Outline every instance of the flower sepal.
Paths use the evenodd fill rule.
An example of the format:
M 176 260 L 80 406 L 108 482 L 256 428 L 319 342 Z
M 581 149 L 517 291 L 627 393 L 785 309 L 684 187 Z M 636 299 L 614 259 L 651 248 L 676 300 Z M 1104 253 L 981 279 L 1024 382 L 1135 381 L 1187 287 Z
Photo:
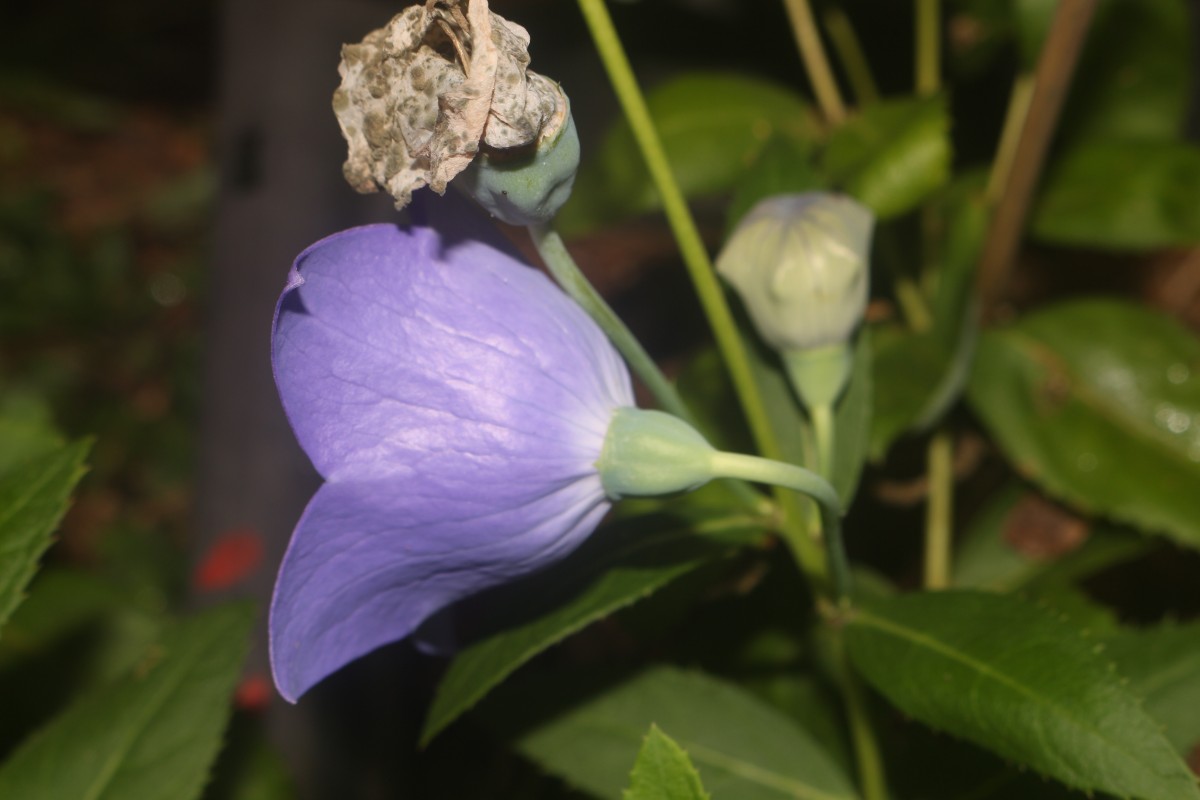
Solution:
M 712 458 L 716 451 L 693 427 L 675 416 L 660 411 L 623 407 L 614 410 L 600 458 L 596 464 L 605 493 L 614 501 L 625 497 L 652 496 L 694 490 L 714 477 Z

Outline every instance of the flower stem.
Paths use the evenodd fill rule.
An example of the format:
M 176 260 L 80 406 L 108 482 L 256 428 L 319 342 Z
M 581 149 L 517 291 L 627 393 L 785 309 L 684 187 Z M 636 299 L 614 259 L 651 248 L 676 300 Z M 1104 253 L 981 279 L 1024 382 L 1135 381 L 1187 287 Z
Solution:
M 551 274 L 562 289 L 596 322 L 664 410 L 696 427 L 696 422 L 674 385 L 664 375 L 636 337 L 586 278 L 568 251 L 559 234 L 547 225 L 530 225 L 529 230 L 533 242 Z M 729 486 L 752 508 L 761 504 L 762 497 L 743 481 L 730 481 Z
M 1021 130 L 981 256 L 977 273 L 976 287 L 982 313 L 986 316 L 1003 291 L 1021 240 L 1026 217 L 1073 74 L 1097 5 L 1097 0 L 1063 0 L 1058 5 L 1035 71 L 1035 83 Z
M 841 505 L 837 493 L 829 482 L 814 472 L 792 464 L 749 455 L 716 451 L 711 457 L 710 466 L 715 476 L 744 479 L 788 488 L 806 495 L 817 503 L 820 513 L 833 599 L 838 606 L 845 606 L 849 601 L 851 586 L 848 563 L 841 534 Z
M 986 192 L 986 200 L 989 206 L 994 206 L 999 200 L 1012 169 L 1018 143 L 1029 109 L 1034 87 L 1034 76 L 1027 72 L 1019 75 L 1013 84 L 998 146 L 989 176 Z
M 863 48 L 850 20 L 841 8 L 831 7 L 823 13 L 823 21 L 833 47 L 837 53 L 848 81 L 860 105 L 878 102 L 879 92 Z
M 758 450 L 766 457 L 776 459 L 782 455 L 744 346 L 698 230 L 676 181 L 625 52 L 603 0 L 577 0 L 597 49 L 658 192 L 694 287 L 711 327 Z M 802 569 L 809 575 L 820 576 L 823 572 L 821 552 L 801 529 L 796 502 L 785 492 L 776 492 L 776 498 L 785 513 L 783 522 L 784 532 Z
M 832 405 L 824 402 L 809 409 L 812 422 L 817 454 L 817 465 L 819 473 L 828 479 L 832 480 L 835 442 L 835 430 Z
M 934 94 L 938 91 L 940 82 L 940 53 L 941 47 L 940 14 L 940 0 L 916 0 L 916 36 L 915 49 L 916 53 L 915 82 L 917 95 L 926 96 Z
M 837 671 L 837 681 L 844 704 L 853 747 L 855 752 L 860 789 L 865 800 L 886 800 L 887 794 L 884 765 L 867 707 L 865 693 L 857 675 L 846 656 L 842 629 L 833 627 L 833 656 Z
M 935 433 L 929 443 L 927 453 L 929 491 L 925 525 L 924 562 L 924 588 L 934 590 L 948 588 L 950 581 L 950 571 L 954 480 L 953 473 L 953 438 L 943 427 Z
M 830 125 L 836 127 L 845 120 L 846 110 L 826 55 L 808 0 L 785 0 L 785 5 L 806 70 L 824 117 Z
M 695 421 L 679 394 L 633 334 L 586 278 L 570 254 L 558 233 L 546 225 L 530 225 L 529 230 L 533 243 L 549 271 L 559 285 L 602 329 L 633 370 L 653 395 L 663 409 L 695 426 Z

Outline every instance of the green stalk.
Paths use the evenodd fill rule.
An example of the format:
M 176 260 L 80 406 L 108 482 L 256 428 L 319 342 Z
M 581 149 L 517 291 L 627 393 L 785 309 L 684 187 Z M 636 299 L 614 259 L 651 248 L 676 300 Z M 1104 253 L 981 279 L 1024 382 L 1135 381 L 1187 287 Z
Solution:
M 823 13 L 823 19 L 827 33 L 843 67 L 847 79 L 860 105 L 875 103 L 879 100 L 879 91 L 870 69 L 869 62 L 851 22 L 845 12 L 836 7 L 831 7 Z
M 849 603 L 851 588 L 850 574 L 841 533 L 841 503 L 835 490 L 826 480 L 814 472 L 795 465 L 754 456 L 727 452 L 716 452 L 711 457 L 710 463 L 713 474 L 718 476 L 760 482 L 783 487 L 802 493 L 816 502 L 820 512 L 827 563 L 829 567 L 833 599 L 837 605 L 844 606 Z
M 582 273 L 557 232 L 547 225 L 530 225 L 529 230 L 533 242 L 551 274 L 559 285 L 600 327 L 637 376 L 646 386 L 663 409 L 696 427 L 696 421 L 673 384 L 665 376 L 637 339 Z M 730 481 L 729 485 L 750 508 L 761 505 L 763 498 L 743 481 Z
M 663 203 L 664 209 L 703 309 L 707 317 L 759 452 L 768 458 L 779 459 L 782 454 L 741 339 L 701 237 L 671 170 L 664 150 L 624 50 L 603 0 L 577 0 L 599 54 Z M 797 501 L 789 492 L 776 491 L 776 498 L 784 512 L 783 530 L 802 569 L 811 576 L 821 577 L 824 573 L 821 551 L 803 530 Z
M 808 76 L 826 121 L 835 128 L 846 119 L 846 110 L 826 55 L 808 0 L 785 0 L 785 5 Z
M 939 90 L 940 80 L 940 60 L 941 42 L 940 19 L 940 0 L 916 0 L 916 33 L 915 50 L 916 54 L 915 81 L 917 94 L 923 96 L 935 94 Z
M 832 629 L 833 641 L 833 659 L 837 669 L 837 680 L 843 701 L 852 743 L 855 753 L 860 789 L 865 800 L 888 800 L 884 764 L 868 711 L 865 694 L 857 675 L 846 656 L 842 630 L 835 625 Z
M 833 408 L 831 404 L 820 404 L 809 408 L 816 445 L 818 470 L 820 474 L 828 479 L 832 479 L 835 441 L 835 429 L 833 413 Z
M 1020 136 L 1024 126 L 1033 94 L 1035 83 L 1033 73 L 1022 73 L 1015 80 L 1012 88 L 999 143 L 990 173 L 985 196 L 989 206 L 995 206 L 999 201 L 1011 172 Z
M 533 243 L 556 282 L 601 328 L 632 369 L 653 395 L 663 409 L 695 426 L 695 421 L 679 394 L 633 334 L 586 278 L 570 254 L 558 233 L 547 225 L 530 225 L 529 229 Z
M 953 441 L 951 436 L 944 428 L 937 431 L 929 442 L 927 453 L 929 492 L 925 525 L 924 562 L 924 588 L 934 590 L 948 588 L 950 581 L 954 477 L 953 472 Z

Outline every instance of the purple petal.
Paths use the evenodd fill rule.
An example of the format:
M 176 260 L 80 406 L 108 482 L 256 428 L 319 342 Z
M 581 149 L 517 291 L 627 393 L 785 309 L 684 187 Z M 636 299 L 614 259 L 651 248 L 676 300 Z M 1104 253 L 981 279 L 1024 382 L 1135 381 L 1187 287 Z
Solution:
M 477 491 L 464 496 L 462 483 L 443 485 L 423 481 L 418 495 L 400 481 L 328 483 L 316 493 L 296 530 L 279 575 L 271 610 L 271 659 L 276 684 L 284 697 L 293 702 L 313 685 L 352 660 L 383 645 L 406 637 L 431 614 L 463 597 L 530 573 L 561 559 L 591 533 L 609 507 L 596 476 L 578 480 L 564 480 L 550 491 L 516 482 L 480 481 Z
M 274 343 L 275 379 L 297 439 L 325 479 L 376 478 L 424 470 L 431 455 L 501 459 L 566 447 L 591 466 L 615 406 L 633 404 L 627 371 L 598 328 L 544 276 L 489 246 L 467 241 L 443 252 L 436 232 L 419 228 L 410 234 L 394 226 L 381 225 L 350 230 L 313 245 L 298 258 L 277 313 Z
M 540 569 L 561 558 L 592 531 L 609 506 L 595 468 L 614 409 L 633 403 L 627 370 L 595 324 L 543 276 L 495 247 L 464 239 L 449 244 L 431 229 L 372 226 L 344 232 L 312 246 L 298 258 L 276 313 L 273 357 L 280 396 L 301 444 L 327 482 L 311 502 L 294 535 L 278 579 L 271 612 L 272 663 L 281 693 L 292 700 L 331 672 L 368 651 L 405 636 L 429 616 L 463 597 Z

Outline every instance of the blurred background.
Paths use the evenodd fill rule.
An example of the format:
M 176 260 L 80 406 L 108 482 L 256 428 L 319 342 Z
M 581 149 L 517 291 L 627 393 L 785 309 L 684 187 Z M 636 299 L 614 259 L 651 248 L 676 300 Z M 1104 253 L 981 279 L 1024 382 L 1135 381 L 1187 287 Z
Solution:
M 69 436 L 95 435 L 91 465 L 50 558 L 52 565 L 85 565 L 125 586 L 129 599 L 97 654 L 94 641 L 77 644 L 89 659 L 112 659 L 150 634 L 164 610 L 249 595 L 265 605 L 288 536 L 317 480 L 283 420 L 271 380 L 268 345 L 272 309 L 292 258 L 309 243 L 346 226 L 395 218 L 388 197 L 356 195 L 342 180 L 343 145 L 328 102 L 337 84 L 338 47 L 384 24 L 404 4 L 385 0 L 108 0 L 41 0 L 0 10 L 0 402 L 11 411 L 53 419 Z M 294 708 L 279 702 L 270 684 L 261 627 L 238 697 L 232 754 L 222 760 L 210 797 L 395 797 L 401 785 L 418 797 L 519 796 L 540 797 L 540 776 L 512 758 L 497 754 L 481 775 L 455 774 L 455 758 L 477 733 L 462 730 L 440 740 L 419 761 L 412 745 L 438 664 L 400 644 L 337 675 Z M 645 85 L 689 69 L 736 69 L 808 91 L 780 4 L 771 0 L 648 0 L 613 5 L 613 13 Z M 603 234 L 583 234 L 574 242 L 583 267 L 668 366 L 691 352 L 706 334 L 683 275 L 674 266 L 674 245 L 664 225 L 653 215 L 623 222 Z M 531 31 L 533 68 L 561 81 L 570 94 L 586 157 L 615 114 L 615 105 L 574 4 L 557 0 L 494 0 L 491 8 Z M 1089 255 L 1087 270 L 1059 270 L 1064 286 L 1018 276 L 1017 301 L 1089 285 L 1144 298 L 1195 325 L 1200 324 L 1200 265 L 1191 251 L 1170 251 L 1128 269 L 1129 257 Z M 956 159 L 981 161 L 994 147 L 1013 60 L 1000 58 L 968 75 L 956 97 Z M 910 54 L 903 3 L 848 2 L 885 94 L 908 88 Z M 8 680 L 0 682 L 0 755 L 55 705 Z M 720 210 L 698 206 L 715 239 L 721 234 Z M 880 544 L 874 559 L 900 558 L 896 545 Z M 69 680 L 70 663 L 43 664 Z

